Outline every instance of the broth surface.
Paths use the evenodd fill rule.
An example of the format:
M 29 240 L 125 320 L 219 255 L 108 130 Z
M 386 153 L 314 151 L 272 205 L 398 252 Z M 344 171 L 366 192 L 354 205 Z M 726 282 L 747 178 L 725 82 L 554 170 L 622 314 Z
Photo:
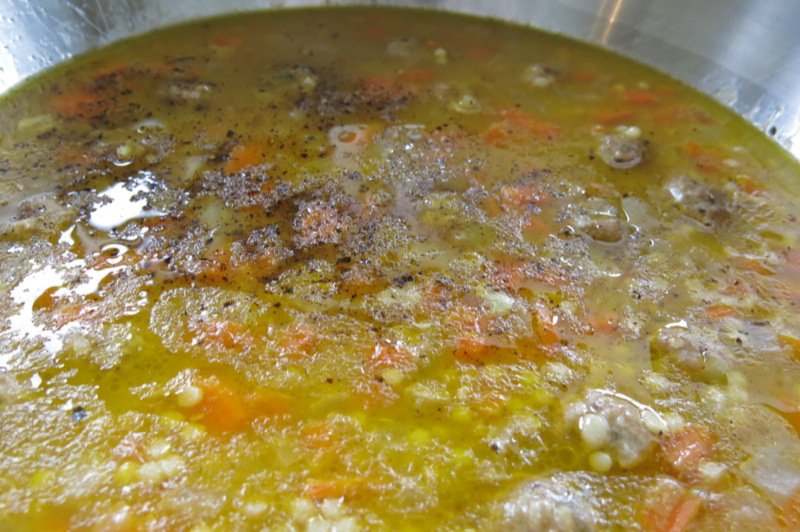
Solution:
M 713 101 L 642 65 L 567 39 L 500 22 L 434 12 L 377 8 L 328 8 L 247 14 L 165 29 L 91 53 L 32 80 L 0 100 L 0 528 L 4 530 L 561 530 L 750 530 L 800 527 L 800 224 L 800 168 L 776 145 Z

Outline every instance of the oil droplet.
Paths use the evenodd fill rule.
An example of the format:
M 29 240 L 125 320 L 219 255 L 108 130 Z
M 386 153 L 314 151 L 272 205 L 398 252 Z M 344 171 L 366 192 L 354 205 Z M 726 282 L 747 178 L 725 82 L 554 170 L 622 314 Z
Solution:
M 133 219 L 162 216 L 167 213 L 157 210 L 147 210 L 147 200 L 142 197 L 136 198 L 144 193 L 151 192 L 158 184 L 150 173 L 143 173 L 127 183 L 115 183 L 99 194 L 100 197 L 111 200 L 96 207 L 90 214 L 89 223 L 94 228 L 105 231 L 109 231 Z

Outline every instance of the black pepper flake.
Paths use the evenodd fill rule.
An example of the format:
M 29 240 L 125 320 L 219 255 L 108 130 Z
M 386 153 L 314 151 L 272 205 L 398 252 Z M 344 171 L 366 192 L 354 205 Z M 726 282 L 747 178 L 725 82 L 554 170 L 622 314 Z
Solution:
M 88 417 L 88 413 L 82 406 L 78 406 L 73 408 L 71 415 L 72 421 L 77 423 L 83 420 Z
M 397 286 L 401 288 L 410 282 L 414 280 L 414 276 L 410 274 L 405 274 L 394 278 L 393 283 Z

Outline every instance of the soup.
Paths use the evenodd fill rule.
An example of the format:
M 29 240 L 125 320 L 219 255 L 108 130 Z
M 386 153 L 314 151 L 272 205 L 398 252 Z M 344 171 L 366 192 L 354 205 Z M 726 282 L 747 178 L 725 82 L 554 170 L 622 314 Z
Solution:
M 768 139 L 704 96 L 647 67 L 568 39 L 494 21 L 434 12 L 353 7 L 256 13 L 193 23 L 126 40 L 67 63 L 11 92 L 0 105 L 0 223 L 2 323 L 0 327 L 0 525 L 5 530 L 311 530 L 422 529 L 575 530 L 638 529 L 661 531 L 800 527 L 800 246 L 798 165 Z

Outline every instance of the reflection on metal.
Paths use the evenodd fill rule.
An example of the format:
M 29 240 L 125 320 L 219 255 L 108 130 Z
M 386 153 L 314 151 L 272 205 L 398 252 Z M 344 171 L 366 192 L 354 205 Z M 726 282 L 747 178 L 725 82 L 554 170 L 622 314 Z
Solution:
M 759 128 L 769 132 L 796 157 L 800 158 L 800 34 L 795 30 L 800 17 L 800 2 L 793 0 L 545 0 L 351 0 L 190 0 L 0 0 L 0 93 L 29 76 L 76 53 L 131 35 L 169 24 L 229 12 L 267 8 L 342 3 L 406 5 L 451 10 L 495 17 L 530 25 L 600 44 L 652 65 L 715 97 L 747 118 Z

